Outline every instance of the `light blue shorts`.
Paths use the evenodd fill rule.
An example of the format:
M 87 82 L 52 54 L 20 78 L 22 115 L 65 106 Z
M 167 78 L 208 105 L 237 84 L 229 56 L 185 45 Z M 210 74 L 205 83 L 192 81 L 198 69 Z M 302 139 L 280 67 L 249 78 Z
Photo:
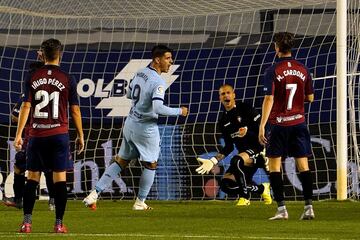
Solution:
M 160 136 L 158 127 L 157 123 L 141 123 L 135 122 L 129 118 L 127 118 L 124 125 L 123 132 L 123 139 L 121 143 L 120 149 L 118 153 L 119 157 L 125 160 L 131 160 L 137 158 L 141 159 L 139 161 L 153 162 L 158 160 L 160 151 Z

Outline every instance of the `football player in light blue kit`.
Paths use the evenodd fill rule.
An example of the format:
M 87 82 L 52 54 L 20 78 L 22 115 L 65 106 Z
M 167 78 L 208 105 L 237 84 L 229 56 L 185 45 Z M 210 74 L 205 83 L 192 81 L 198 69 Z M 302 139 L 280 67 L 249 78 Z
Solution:
M 185 107 L 177 108 L 171 108 L 163 105 L 166 83 L 160 74 L 168 72 L 170 67 L 173 63 L 172 54 L 172 50 L 166 46 L 162 45 L 158 45 L 152 48 L 152 63 L 147 67 L 138 71 L 129 85 L 129 89 L 126 96 L 132 100 L 132 106 L 123 128 L 123 138 L 119 152 L 115 157 L 115 161 L 108 167 L 96 185 L 94 190 L 83 200 L 86 206 L 96 209 L 96 202 L 100 193 L 110 186 L 112 182 L 118 175 L 128 164 L 133 159 L 138 158 L 144 168 L 140 180 L 138 196 L 132 210 L 147 210 L 152 209 L 144 202 L 154 181 L 156 168 L 160 150 L 160 137 L 157 123 L 158 115 L 173 116 L 179 116 L 177 115 L 187 116 L 189 110 Z

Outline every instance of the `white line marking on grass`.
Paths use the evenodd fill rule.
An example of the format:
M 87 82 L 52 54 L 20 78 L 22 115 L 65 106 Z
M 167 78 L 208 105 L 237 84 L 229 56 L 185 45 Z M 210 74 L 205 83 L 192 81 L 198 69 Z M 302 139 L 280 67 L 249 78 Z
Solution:
M 211 235 L 173 235 L 143 234 L 112 233 L 68 233 L 64 234 L 46 233 L 31 233 L 27 234 L 19 233 L 13 233 L 9 232 L 3 233 L 0 232 L 0 238 L 18 238 L 19 236 L 36 237 L 41 237 L 39 236 L 48 237 L 60 236 L 67 237 L 126 237 L 149 238 L 170 238 L 168 239 L 175 238 L 183 238 L 196 239 L 200 238 L 213 239 L 254 239 L 273 240 L 277 239 L 278 240 L 329 240 L 329 238 L 303 237 L 272 237 L 250 236 L 225 236 L 221 235 L 217 236 Z M 349 239 L 341 239 L 344 240 L 351 240 Z

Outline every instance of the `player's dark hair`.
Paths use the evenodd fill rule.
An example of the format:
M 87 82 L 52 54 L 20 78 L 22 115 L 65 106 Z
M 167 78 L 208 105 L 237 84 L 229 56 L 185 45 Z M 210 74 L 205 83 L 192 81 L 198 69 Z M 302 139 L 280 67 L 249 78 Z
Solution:
M 294 34 L 287 32 L 279 32 L 274 35 L 274 41 L 279 49 L 280 52 L 285 53 L 291 52 L 291 50 L 294 45 Z
M 47 40 L 46 40 L 41 44 L 40 48 L 46 60 L 51 61 L 55 60 L 62 49 L 62 45 L 60 41 L 56 39 L 52 38 Z
M 152 48 L 152 59 L 155 59 L 157 57 L 161 57 L 166 53 L 168 52 L 172 53 L 173 51 L 172 49 L 164 45 L 157 45 Z

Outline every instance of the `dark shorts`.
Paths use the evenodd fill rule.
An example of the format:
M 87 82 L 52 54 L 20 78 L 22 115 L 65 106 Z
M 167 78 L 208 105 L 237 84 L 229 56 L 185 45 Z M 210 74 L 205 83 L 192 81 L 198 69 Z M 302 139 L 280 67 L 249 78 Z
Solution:
M 27 150 L 27 170 L 36 171 L 46 171 L 48 170 L 57 172 L 66 171 L 69 167 L 69 138 L 68 134 L 61 134 L 45 137 L 33 137 L 29 139 Z
M 306 123 L 302 123 L 297 125 L 291 126 L 286 126 L 270 125 L 269 131 L 267 135 L 268 143 L 266 147 L 266 155 L 269 157 L 296 157 L 294 158 L 303 157 L 307 157 L 312 155 L 311 147 L 310 136 Z
M 296 157 L 294 158 L 303 157 L 307 157 L 312 155 L 311 151 L 310 134 L 305 123 L 302 123 L 297 125 L 291 126 L 286 126 L 270 125 L 268 136 L 267 135 L 268 143 L 266 146 L 266 155 L 269 157 Z

